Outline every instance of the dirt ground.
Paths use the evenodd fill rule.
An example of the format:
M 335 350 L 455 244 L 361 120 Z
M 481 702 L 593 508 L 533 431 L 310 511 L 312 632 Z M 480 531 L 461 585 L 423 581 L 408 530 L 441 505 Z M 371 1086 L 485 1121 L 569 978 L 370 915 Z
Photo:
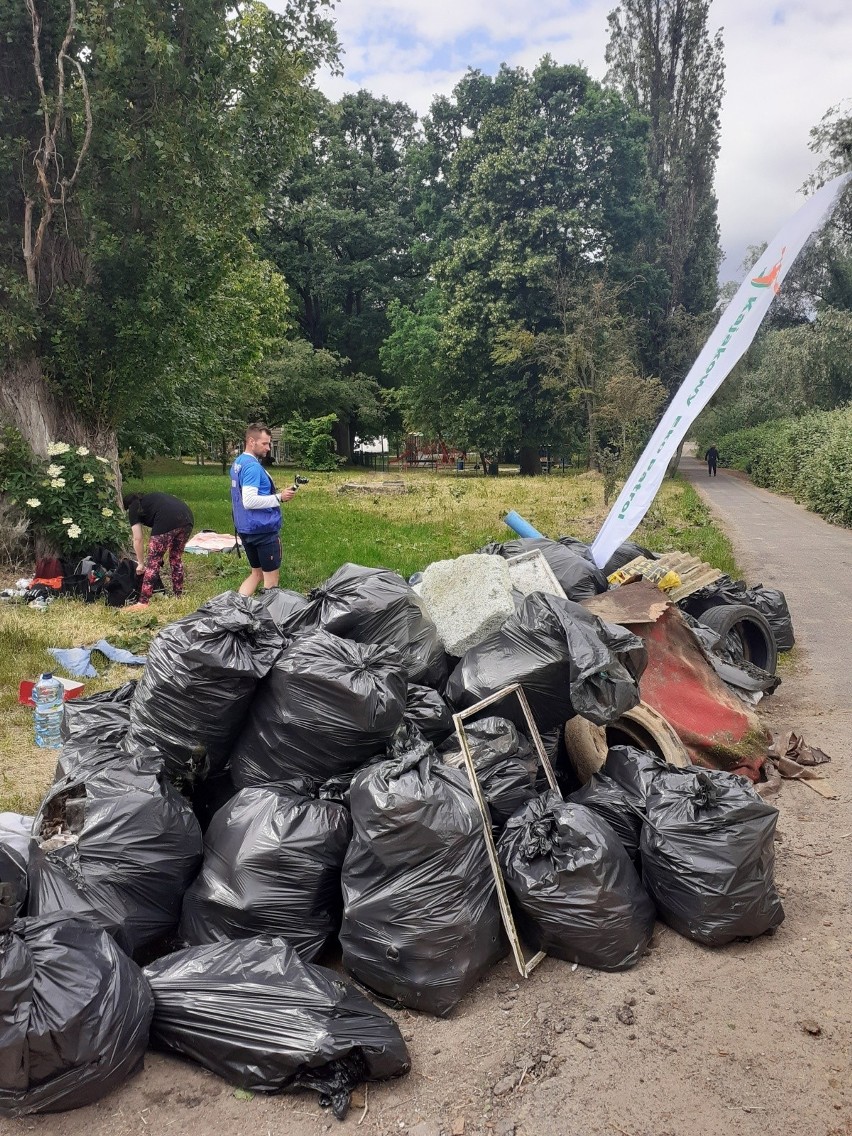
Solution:
M 762 504 L 746 482 L 742 502 L 716 501 L 751 581 L 775 579 L 788 593 L 801 642 L 782 672 L 784 683 L 762 712 L 770 728 L 793 727 L 834 757 L 827 771 L 839 799 L 826 800 L 804 784 L 785 782 L 780 797 L 776 875 L 787 919 L 774 936 L 715 950 L 701 948 L 658 923 L 651 950 L 634 970 L 608 975 L 548 959 L 525 981 L 507 959 L 443 1022 L 403 1011 L 395 1014 L 411 1050 L 413 1072 L 396 1082 L 370 1086 L 342 1123 L 319 1109 L 312 1094 L 237 1099 L 231 1086 L 192 1065 L 150 1053 L 144 1072 L 96 1106 L 66 1114 L 0 1123 L 2 1131 L 33 1131 L 46 1136 L 101 1136 L 242 1133 L 276 1136 L 322 1133 L 494 1136 L 767 1136 L 852 1136 L 852 1027 L 850 905 L 852 822 L 849 750 L 852 716 L 846 637 L 852 598 L 852 534 L 839 529 L 837 560 L 817 556 L 810 516 L 787 501 L 790 515 L 766 525 L 766 548 L 777 548 L 774 561 L 752 538 Z M 709 495 L 722 493 L 724 474 Z M 833 634 L 819 632 L 821 619 Z

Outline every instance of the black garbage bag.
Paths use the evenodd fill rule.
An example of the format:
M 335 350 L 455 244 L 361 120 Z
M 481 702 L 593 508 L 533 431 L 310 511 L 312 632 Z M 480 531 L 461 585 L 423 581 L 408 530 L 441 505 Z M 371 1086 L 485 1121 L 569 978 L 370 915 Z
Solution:
M 28 886 L 28 867 L 31 851 L 33 818 L 10 812 L 0 812 L 0 885 L 7 885 L 6 898 L 6 906 L 11 907 L 15 915 L 22 914 L 25 908 Z
M 606 563 L 600 570 L 606 579 L 613 573 L 637 557 L 641 556 L 654 560 L 659 558 L 658 554 L 631 541 L 625 541 L 615 550 Z M 577 538 L 570 536 L 558 537 L 558 543 L 574 551 L 594 564 L 591 546 Z
M 561 800 L 557 794 L 547 792 L 509 820 L 498 842 L 498 853 L 520 933 L 530 947 L 561 959 L 602 970 L 615 971 L 635 966 L 649 944 L 655 921 L 655 909 L 615 831 L 599 815 L 583 806 Z
M 200 828 L 188 802 L 172 787 L 167 778 L 140 758 L 123 763 L 112 762 L 64 779 L 52 787 L 37 813 L 33 827 L 34 844 L 29 867 L 29 914 L 43 916 L 62 910 L 88 916 L 115 937 L 121 948 L 131 955 L 176 930 L 183 894 L 201 864 L 202 842 Z
M 281 632 L 289 636 L 301 628 L 301 616 L 309 607 L 309 601 L 302 594 L 288 589 L 278 588 L 270 588 L 263 591 L 254 601 L 258 608 L 272 619 Z
M 641 864 L 639 852 L 648 788 L 659 773 L 672 768 L 657 754 L 627 746 L 616 746 L 609 749 L 606 760 L 601 768 L 585 785 L 571 793 L 570 800 L 595 812 L 608 822 L 619 837 L 635 866 L 640 870 Z
M 153 1011 L 152 992 L 138 967 L 123 953 L 109 935 L 87 919 L 60 913 L 46 917 L 21 919 L 7 929 L 0 929 L 0 1116 L 18 1118 L 36 1113 L 62 1111 L 89 1105 L 125 1083 L 128 1077 L 141 1070 Z
M 402 655 L 410 682 L 443 690 L 447 675 L 447 660 L 437 630 L 422 601 L 402 576 L 386 568 L 371 568 L 346 563 L 319 587 L 310 592 L 311 606 L 304 614 L 304 626 L 315 626 L 347 639 L 366 644 L 379 643 L 396 648 Z
M 525 537 L 486 545 L 480 552 L 500 555 L 507 560 L 524 552 L 541 551 L 569 600 L 577 601 L 607 591 L 607 582 L 603 572 L 577 550 L 550 539 Z
M 401 656 L 393 647 L 352 642 L 319 629 L 297 635 L 258 689 L 244 728 L 231 754 L 232 777 L 237 787 L 282 787 L 295 777 L 304 776 L 323 781 L 340 774 L 353 771 L 384 753 L 386 743 L 400 724 L 405 713 L 407 684 Z
M 531 745 L 508 719 L 493 716 L 465 724 L 465 731 L 482 791 L 487 802 L 493 825 L 499 828 L 520 808 L 537 795 L 536 786 L 538 759 Z M 445 763 L 460 769 L 467 775 L 459 739 L 454 736 L 440 747 L 439 752 Z
M 408 1073 L 411 1065 L 407 1049 L 396 1024 L 335 972 L 304 961 L 285 939 L 262 937 L 188 948 L 154 962 L 144 972 L 151 984 L 156 1005 L 150 1040 L 157 1046 L 189 1058 L 241 1088 L 256 1092 L 309 1089 L 319 1092 L 321 1105 L 330 1106 L 339 1120 L 346 1116 L 352 1090 L 363 1081 L 388 1079 Z
M 437 743 L 443 741 L 454 729 L 451 710 L 445 701 L 437 691 L 429 687 L 409 683 L 406 698 L 405 720 L 415 726 L 426 739 Z
M 637 680 L 648 660 L 641 639 L 621 627 L 604 622 L 573 601 L 534 592 L 496 632 L 466 653 L 449 678 L 445 696 L 458 708 L 468 707 L 514 683 L 522 685 L 539 730 L 548 730 L 578 713 L 600 725 L 616 720 L 639 702 Z M 500 704 L 500 712 L 524 730 L 525 722 L 514 697 Z
M 721 771 L 690 767 L 660 773 L 649 787 L 646 818 L 641 843 L 643 878 L 662 919 L 678 932 L 707 946 L 721 946 L 738 938 L 754 938 L 782 923 L 784 911 L 774 884 L 774 837 L 778 811 L 762 799 L 744 778 Z
M 348 809 L 340 803 L 295 792 L 245 788 L 215 815 L 205 835 L 203 868 L 184 896 L 179 936 L 190 945 L 263 935 L 285 937 L 307 962 L 315 960 L 338 934 L 342 912 L 341 869 L 352 831 Z
M 441 763 L 432 746 L 424 742 L 400 757 L 373 765 L 354 776 L 351 789 L 353 837 L 343 865 L 344 918 L 340 937 L 345 966 L 360 982 L 388 1000 L 439 1016 L 447 1015 L 493 964 L 507 952 L 494 881 L 485 848 L 482 818 L 464 772 Z
M 693 593 L 679 602 L 679 607 L 698 620 L 708 608 L 724 605 L 745 605 L 755 608 L 764 615 L 771 629 L 778 651 L 790 651 L 795 644 L 793 624 L 784 593 L 776 589 L 765 588 L 760 583 L 748 588 L 743 581 L 734 581 L 729 575 L 723 575 L 720 579 Z
M 141 746 L 156 748 L 164 754 L 168 776 L 179 786 L 192 784 L 198 779 L 223 772 L 234 742 L 239 733 L 259 680 L 267 674 L 282 651 L 284 640 L 273 619 L 249 599 L 231 591 L 211 599 L 196 612 L 162 629 L 149 646 L 148 660 L 131 703 L 131 719 L 127 742 L 130 748 Z
M 128 730 L 130 715 L 130 703 L 137 685 L 136 680 L 132 680 L 115 689 L 65 702 L 60 736 L 64 742 L 118 745 L 122 742 Z

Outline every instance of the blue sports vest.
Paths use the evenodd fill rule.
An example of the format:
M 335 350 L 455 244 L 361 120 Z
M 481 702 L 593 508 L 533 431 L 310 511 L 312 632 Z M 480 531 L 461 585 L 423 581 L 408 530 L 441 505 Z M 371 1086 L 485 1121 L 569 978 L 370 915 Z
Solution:
M 278 533 L 282 520 L 281 509 L 279 505 L 256 509 L 246 509 L 242 501 L 242 485 L 241 476 L 243 468 L 249 462 L 260 464 L 253 456 L 242 453 L 234 462 L 230 470 L 232 510 L 237 533 L 245 536 Z M 271 495 L 276 491 L 273 482 L 261 467 L 267 486 L 257 487 L 260 496 Z

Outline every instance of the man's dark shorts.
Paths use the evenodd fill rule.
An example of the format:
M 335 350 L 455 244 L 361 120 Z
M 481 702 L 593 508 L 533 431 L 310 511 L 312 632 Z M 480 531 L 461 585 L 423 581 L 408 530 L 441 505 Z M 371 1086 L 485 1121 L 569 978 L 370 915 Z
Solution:
M 282 547 L 279 534 L 270 534 L 261 538 L 241 538 L 248 563 L 254 569 L 259 569 L 265 572 L 271 572 L 280 568 L 282 559 Z

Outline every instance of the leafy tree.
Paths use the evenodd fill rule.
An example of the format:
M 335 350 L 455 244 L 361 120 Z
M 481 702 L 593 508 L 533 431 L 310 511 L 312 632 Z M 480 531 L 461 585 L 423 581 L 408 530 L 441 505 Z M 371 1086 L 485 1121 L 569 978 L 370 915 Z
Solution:
M 285 436 L 290 443 L 294 458 L 305 468 L 314 471 L 330 471 L 337 467 L 331 431 L 335 421 L 335 415 L 328 415 L 306 420 L 295 416 L 285 425 Z
M 473 70 L 456 86 L 451 100 L 437 100 L 425 128 L 437 175 L 446 185 L 446 235 L 435 256 L 434 273 L 441 314 L 438 396 L 443 405 L 444 428 L 458 445 L 520 449 L 522 473 L 538 472 L 538 449 L 559 437 L 553 388 L 542 382 L 542 362 L 524 350 L 506 350 L 505 336 L 515 330 L 534 337 L 559 326 L 559 313 L 553 302 L 553 279 L 563 277 L 580 283 L 606 265 L 617 281 L 636 278 L 636 254 L 649 221 L 647 201 L 641 197 L 645 126 L 616 93 L 602 89 L 581 67 L 560 67 L 545 57 L 532 73 L 503 66 L 493 79 Z
M 653 283 L 643 321 L 647 332 L 641 345 L 645 370 L 660 375 L 670 390 L 677 386 L 699 348 L 706 316 L 715 305 L 718 267 L 721 257 L 713 181 L 720 140 L 720 108 L 725 86 L 722 31 L 710 35 L 708 20 L 711 0 L 624 0 L 609 16 L 610 35 L 606 53 L 608 82 L 649 120 L 649 184 L 661 223 L 645 250 Z
M 0 79 L 0 177 L 5 208 L 0 216 L 0 281 L 9 300 L 0 314 L 6 347 L 0 396 L 0 412 L 42 456 L 51 437 L 89 446 L 116 459 L 118 431 L 170 445 L 205 432 L 218 415 L 212 407 L 239 400 L 238 392 L 255 383 L 258 362 L 286 324 L 284 282 L 261 262 L 248 236 L 258 223 L 270 182 L 304 144 L 312 101 L 311 76 L 318 65 L 335 60 L 335 37 L 320 0 L 290 0 L 284 13 L 274 14 L 258 2 L 232 6 L 218 0 L 184 0 L 168 5 L 149 0 L 124 5 L 88 0 L 78 13 L 73 0 L 0 0 L 0 20 L 5 31 Z
M 416 136 L 416 115 L 405 104 L 376 97 L 362 90 L 335 103 L 319 98 L 317 127 L 310 148 L 284 177 L 270 203 L 264 246 L 298 298 L 296 317 L 303 335 L 315 348 L 331 350 L 348 360 L 349 371 L 381 377 L 378 349 L 387 331 L 386 308 L 395 299 L 411 299 L 419 288 L 419 271 L 410 253 L 414 235 L 413 198 L 405 157 Z

